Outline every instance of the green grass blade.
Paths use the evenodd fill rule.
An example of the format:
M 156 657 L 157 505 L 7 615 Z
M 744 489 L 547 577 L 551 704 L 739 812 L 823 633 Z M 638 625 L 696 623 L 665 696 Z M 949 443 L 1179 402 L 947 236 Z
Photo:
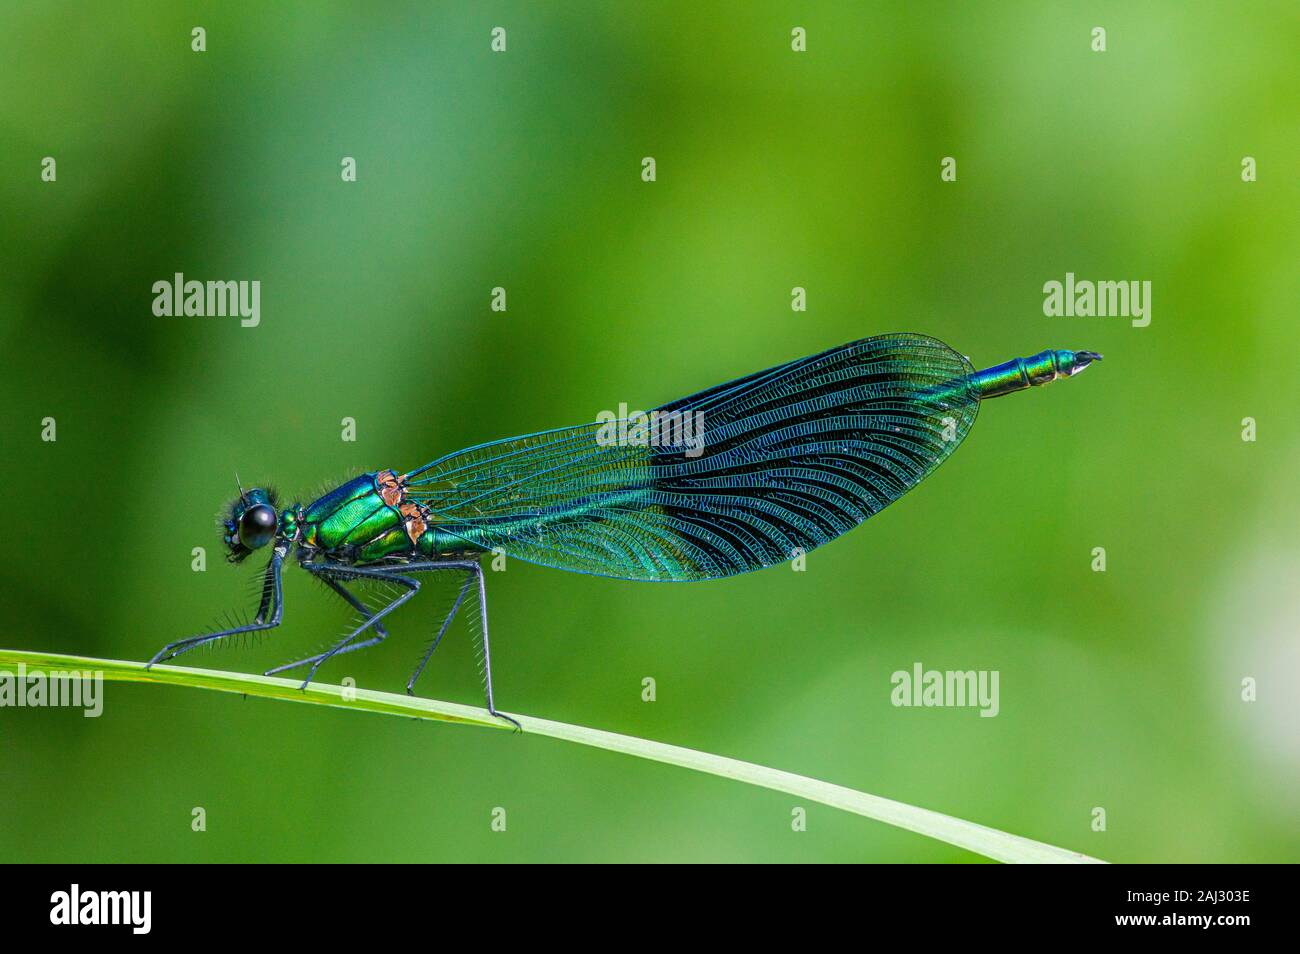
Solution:
M 755 785 L 820 803 L 949 843 L 998 861 L 1018 863 L 1101 863 L 1098 859 L 928 810 L 822 781 L 726 757 L 624 735 L 510 713 L 522 725 L 525 735 L 540 735 L 677 766 Z M 16 672 L 21 664 L 30 672 L 48 673 L 73 670 L 103 674 L 104 680 L 184 686 L 371 712 L 502 729 L 511 728 L 479 708 L 417 697 L 316 683 L 299 690 L 300 680 L 163 665 L 145 671 L 143 663 L 34 652 L 0 650 L 0 671 Z

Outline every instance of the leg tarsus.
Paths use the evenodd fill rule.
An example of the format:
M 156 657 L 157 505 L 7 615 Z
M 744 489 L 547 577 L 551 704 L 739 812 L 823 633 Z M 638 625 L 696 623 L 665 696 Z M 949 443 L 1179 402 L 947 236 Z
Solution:
M 318 661 L 322 661 L 329 655 L 329 651 L 277 666 L 264 672 L 264 675 L 269 676 Z M 359 643 L 349 645 L 338 651 L 339 655 L 363 649 L 382 642 L 386 637 L 387 633 L 380 633 L 372 638 Z
M 515 733 L 522 733 L 523 729 L 519 722 L 510 716 L 489 708 L 489 714 L 496 718 L 501 719 L 513 725 Z

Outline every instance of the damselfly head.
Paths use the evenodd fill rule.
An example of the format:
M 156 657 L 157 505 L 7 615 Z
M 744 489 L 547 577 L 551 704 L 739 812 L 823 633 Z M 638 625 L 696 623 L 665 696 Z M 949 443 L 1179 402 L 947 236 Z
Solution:
M 276 495 L 272 489 L 255 488 L 245 491 L 241 489 L 241 495 L 230 505 L 228 517 L 222 522 L 223 531 L 223 541 L 229 550 L 228 561 L 240 562 L 255 550 L 270 543 L 275 537 L 279 524 Z

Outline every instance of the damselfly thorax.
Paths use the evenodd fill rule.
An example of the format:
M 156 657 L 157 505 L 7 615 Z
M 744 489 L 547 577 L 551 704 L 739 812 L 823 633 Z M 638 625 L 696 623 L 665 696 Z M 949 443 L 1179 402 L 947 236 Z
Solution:
M 839 537 L 906 494 L 951 456 L 974 424 L 980 402 L 1075 375 L 1101 356 L 1089 351 L 1050 350 L 977 371 L 966 358 L 933 337 L 902 334 L 869 338 L 762 371 L 661 406 L 645 422 L 600 421 L 477 445 L 406 472 L 394 469 L 361 474 L 310 503 L 280 507 L 268 489 L 241 490 L 224 523 L 224 540 L 235 563 L 270 545 L 260 604 L 252 624 L 170 642 L 150 664 L 228 636 L 276 627 L 282 619 L 281 568 L 289 554 L 360 614 L 360 624 L 331 649 L 268 671 L 308 666 L 304 687 L 328 658 L 376 644 L 388 635 L 381 620 L 419 591 L 421 574 L 444 572 L 464 578 L 456 600 L 406 686 L 409 692 L 471 588 L 477 586 L 488 710 L 494 712 L 482 554 L 489 552 L 559 569 L 632 581 L 710 581 L 786 562 Z M 346 588 L 357 581 L 394 584 L 403 591 L 373 610 Z M 692 421 L 691 435 L 664 440 L 663 422 Z
M 470 551 L 463 541 L 437 531 L 435 518 L 429 507 L 409 497 L 405 476 L 391 470 L 361 474 L 306 506 L 290 508 L 281 518 L 287 532 L 296 535 L 300 559 L 319 559 L 351 565 L 364 565 L 459 557 Z

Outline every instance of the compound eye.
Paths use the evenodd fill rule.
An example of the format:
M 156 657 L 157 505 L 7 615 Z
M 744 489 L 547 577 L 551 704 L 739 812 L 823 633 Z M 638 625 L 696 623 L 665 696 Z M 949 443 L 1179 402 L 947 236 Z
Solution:
M 239 521 L 239 538 L 242 545 L 251 551 L 265 545 L 273 538 L 277 527 L 277 514 L 271 506 L 264 504 L 258 504 L 243 512 Z

